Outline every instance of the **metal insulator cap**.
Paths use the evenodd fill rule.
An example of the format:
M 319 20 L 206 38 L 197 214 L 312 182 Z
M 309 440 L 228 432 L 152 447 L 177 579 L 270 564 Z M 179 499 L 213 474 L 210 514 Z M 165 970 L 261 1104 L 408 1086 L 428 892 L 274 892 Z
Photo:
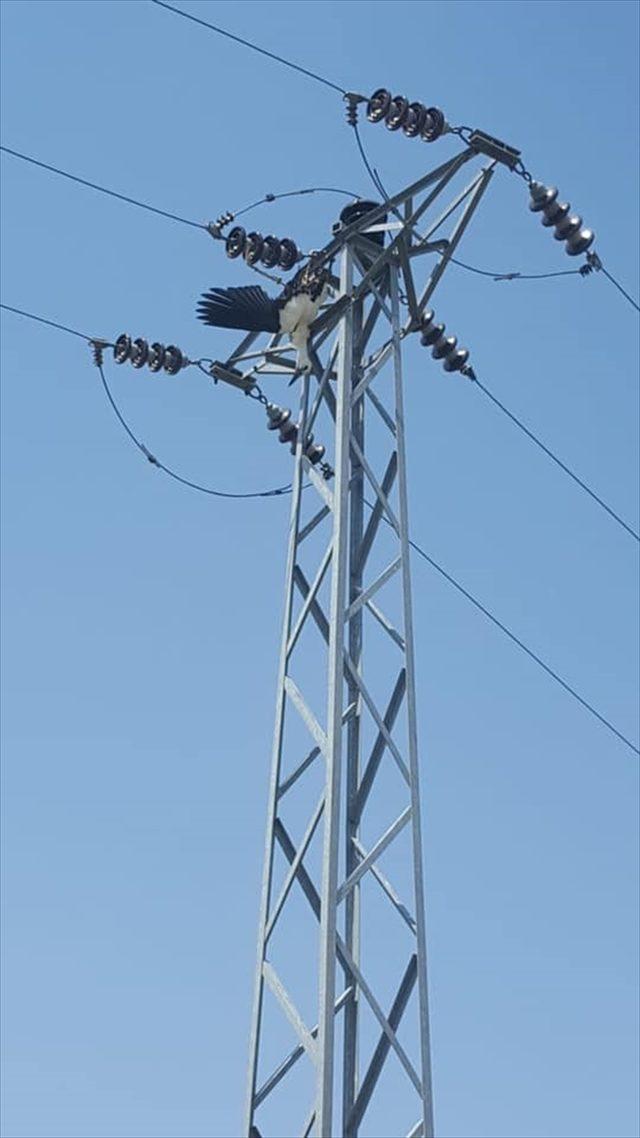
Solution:
M 164 369 L 168 374 L 173 375 L 177 374 L 184 365 L 185 361 L 182 353 L 180 349 L 174 345 L 168 345 L 165 351 L 164 356 L 163 365 Z
M 461 370 L 465 365 L 469 357 L 469 350 L 465 349 L 458 349 L 446 358 L 443 364 L 444 370 L 448 372 L 453 372 Z
M 436 343 L 444 333 L 445 328 L 445 324 L 436 324 L 422 332 L 421 343 L 424 346 L 430 346 Z
M 570 215 L 562 220 L 556 227 L 554 231 L 554 238 L 557 240 L 566 240 L 572 236 L 580 230 L 582 226 L 582 218 L 577 215 Z
M 386 128 L 392 131 L 396 131 L 403 125 L 409 105 L 409 100 L 402 96 L 395 96 L 391 101 L 385 119 Z
M 551 227 L 556 225 L 561 221 L 569 214 L 571 207 L 569 202 L 561 203 L 555 200 L 549 206 L 544 208 L 543 215 L 541 219 L 542 226 Z
M 165 352 L 164 345 L 158 342 L 153 342 L 149 350 L 148 365 L 149 369 L 155 373 L 160 371 L 163 367 Z
M 280 255 L 278 263 L 281 268 L 286 271 L 290 270 L 295 264 L 299 257 L 299 251 L 295 242 L 285 237 L 280 243 Z
M 267 268 L 271 268 L 277 265 L 280 257 L 281 249 L 280 242 L 276 236 L 268 235 L 264 239 L 261 257 L 262 264 Z
M 324 456 L 326 448 L 323 445 L 312 443 L 310 439 L 305 448 L 305 454 L 309 461 L 314 466 L 316 465 L 321 461 Z
M 409 104 L 402 126 L 402 129 L 406 137 L 412 138 L 420 135 L 424 127 L 426 119 L 427 113 L 426 107 L 419 102 L 414 102 Z
M 269 430 L 275 430 L 279 428 L 282 423 L 287 421 L 291 416 L 291 411 L 283 408 L 278 405 L 271 403 L 267 403 L 266 411 L 269 421 L 267 425 Z
M 587 251 L 595 239 L 595 232 L 587 228 L 583 228 L 571 236 L 567 241 L 565 250 L 570 256 L 575 256 Z
M 444 131 L 446 124 L 445 116 L 441 110 L 437 107 L 429 107 L 427 110 L 423 127 L 421 131 L 421 137 L 426 142 L 432 142 L 438 139 Z
M 248 265 L 255 265 L 261 258 L 264 242 L 262 235 L 258 232 L 254 231 L 247 235 L 244 251 L 244 258 Z
M 142 368 L 148 359 L 149 349 L 147 341 L 142 338 L 136 338 L 133 343 L 130 355 L 130 361 L 134 368 L 138 369 Z
M 286 419 L 281 425 L 279 429 L 279 441 L 282 443 L 292 442 L 295 447 L 295 442 L 297 438 L 298 430 L 297 424 L 291 420 L 289 411 Z
M 226 253 L 229 258 L 234 259 L 242 255 L 245 247 L 246 237 L 246 232 L 244 228 L 240 226 L 236 226 L 231 230 L 226 239 L 225 244 Z
M 543 187 L 543 192 L 533 194 L 533 186 L 531 189 L 531 199 L 529 203 L 529 209 L 533 212 L 540 212 L 550 206 L 556 199 L 558 195 L 558 191 L 557 187 Z
M 115 343 L 113 351 L 115 363 L 121 364 L 125 362 L 129 357 L 131 350 L 131 339 L 127 334 L 123 334 L 118 337 Z
M 537 181 L 532 181 L 529 187 L 529 191 L 532 199 L 537 200 L 545 195 L 549 188 L 544 184 Z
M 451 336 L 447 337 L 441 336 L 435 344 L 432 350 L 432 357 L 435 359 L 443 359 L 449 356 L 455 351 L 457 344 L 457 336 Z
M 367 107 L 367 119 L 374 124 L 381 121 L 385 118 L 391 102 L 391 93 L 386 89 L 382 88 L 375 91 L 369 100 Z

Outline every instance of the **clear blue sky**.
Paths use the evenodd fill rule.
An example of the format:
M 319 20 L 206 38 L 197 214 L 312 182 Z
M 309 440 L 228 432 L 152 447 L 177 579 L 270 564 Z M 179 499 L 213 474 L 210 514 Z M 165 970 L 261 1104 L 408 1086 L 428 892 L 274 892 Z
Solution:
M 148 465 L 119 430 L 82 342 L 3 312 L 3 722 L 4 1138 L 229 1138 L 240 1134 L 288 512 L 287 499 L 233 504 L 189 492 Z M 414 568 L 426 845 L 436 1118 L 438 1138 L 631 1138 L 637 1134 L 637 759 L 422 562 Z M 370 194 L 338 95 L 145 2 L 3 2 L 3 144 L 202 222 L 270 192 L 328 183 Z M 479 126 L 520 147 L 533 174 L 558 185 L 598 234 L 598 251 L 611 271 L 638 296 L 638 7 L 633 3 L 256 3 L 190 2 L 188 9 L 365 93 L 381 85 L 443 107 L 450 120 Z M 412 349 L 406 379 L 413 537 L 636 742 L 638 546 L 539 453 L 475 390 Z M 437 310 L 471 350 L 478 375 L 638 529 L 638 317 L 603 276 L 500 284 L 452 267 L 437 296 Z M 3 301 L 109 338 L 124 330 L 179 343 L 189 353 L 218 355 L 222 341 L 193 319 L 201 289 L 245 279 L 206 236 L 3 157 Z M 291 458 L 265 431 L 258 407 L 189 373 L 174 381 L 110 367 L 114 391 L 134 428 L 153 451 L 188 477 L 225 489 L 252 489 L 288 481 Z M 497 271 L 571 268 L 561 248 L 528 212 L 524 185 L 505 171 L 496 179 L 461 249 L 462 260 Z M 364 123 L 363 135 L 387 185 L 395 190 L 454 151 L 450 139 L 426 149 Z M 319 196 L 270 206 L 252 216 L 263 231 L 289 232 L 309 248 L 325 242 L 341 199 Z

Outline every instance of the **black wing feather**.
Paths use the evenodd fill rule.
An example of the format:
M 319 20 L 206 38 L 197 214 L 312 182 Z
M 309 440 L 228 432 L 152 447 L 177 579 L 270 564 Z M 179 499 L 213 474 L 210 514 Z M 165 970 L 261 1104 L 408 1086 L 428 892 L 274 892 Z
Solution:
M 279 317 L 280 306 L 266 294 L 260 286 L 247 286 L 222 289 L 214 288 L 204 294 L 198 303 L 198 318 L 207 324 L 218 327 L 252 331 L 278 332 L 280 330 Z

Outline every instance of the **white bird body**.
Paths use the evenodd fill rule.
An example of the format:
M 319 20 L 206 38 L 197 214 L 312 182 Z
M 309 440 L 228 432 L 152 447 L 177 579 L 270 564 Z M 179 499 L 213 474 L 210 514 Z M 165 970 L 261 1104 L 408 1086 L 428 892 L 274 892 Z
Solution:
M 298 370 L 306 371 L 311 369 L 311 363 L 308 353 L 308 342 L 310 327 L 329 293 L 329 286 L 325 284 L 320 294 L 314 301 L 308 293 L 298 293 L 288 300 L 280 311 L 280 328 L 282 332 L 288 334 L 291 342 L 297 350 L 297 366 Z
M 278 298 L 270 299 L 261 287 L 254 286 L 211 290 L 203 296 L 198 306 L 199 319 L 212 326 L 286 334 L 297 351 L 296 367 L 300 371 L 308 371 L 311 367 L 308 346 L 310 328 L 330 292 L 329 272 L 310 263 L 300 270 Z

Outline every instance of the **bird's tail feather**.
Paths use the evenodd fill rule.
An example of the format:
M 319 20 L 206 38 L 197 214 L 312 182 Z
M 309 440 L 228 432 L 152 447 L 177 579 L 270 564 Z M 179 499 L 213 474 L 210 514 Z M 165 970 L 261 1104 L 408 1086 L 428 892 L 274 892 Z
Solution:
M 198 316 L 200 320 L 212 326 L 250 331 L 259 331 L 276 332 L 280 330 L 278 304 L 268 296 L 260 286 L 249 286 L 244 287 L 220 289 L 215 288 L 204 294 L 198 303 Z

